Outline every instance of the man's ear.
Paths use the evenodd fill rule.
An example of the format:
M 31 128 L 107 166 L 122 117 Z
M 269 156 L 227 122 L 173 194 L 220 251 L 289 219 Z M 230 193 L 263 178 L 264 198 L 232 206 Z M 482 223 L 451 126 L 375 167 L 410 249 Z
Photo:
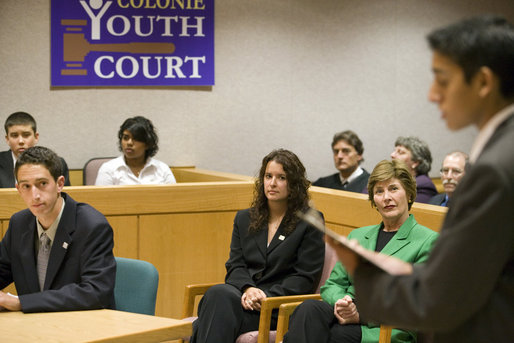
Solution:
M 35 146 L 38 142 L 39 138 L 39 133 L 37 132 L 34 133 L 35 141 Z
M 62 176 L 59 176 L 56 182 L 57 183 L 58 191 L 59 192 L 61 192 L 64 186 L 65 181 L 65 177 L 61 175 Z
M 486 66 L 482 66 L 477 72 L 474 77 L 473 83 L 475 82 L 478 89 L 478 95 L 483 98 L 491 94 L 496 88 L 499 93 L 499 84 L 498 79 L 494 73 L 490 68 Z

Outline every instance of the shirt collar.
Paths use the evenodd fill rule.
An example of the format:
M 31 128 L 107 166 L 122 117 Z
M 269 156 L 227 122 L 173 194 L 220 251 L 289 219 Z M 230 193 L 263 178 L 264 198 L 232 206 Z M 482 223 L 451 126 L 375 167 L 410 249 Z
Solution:
M 354 172 L 346 179 L 345 179 L 339 174 L 340 179 L 342 184 L 343 184 L 346 182 L 350 183 L 360 176 L 363 172 L 363 170 L 359 165 Z
M 473 145 L 471 150 L 469 159 L 470 163 L 475 163 L 487 143 L 498 127 L 514 113 L 514 104 L 511 104 L 503 109 L 491 118 L 484 126 L 480 131 Z
M 44 230 L 40 223 L 39 222 L 36 217 L 36 222 L 38 233 L 38 239 L 44 231 L 53 243 L 55 237 L 58 225 L 62 216 L 65 205 L 65 201 L 63 197 L 62 199 L 62 206 L 60 211 L 57 217 L 47 230 Z
M 143 168 L 142 168 L 141 172 L 150 166 L 157 166 L 156 161 L 154 158 L 150 157 L 148 157 Z M 124 156 L 122 154 L 121 159 L 121 161 L 120 166 L 126 169 L 126 170 L 130 170 L 130 168 L 126 163 Z

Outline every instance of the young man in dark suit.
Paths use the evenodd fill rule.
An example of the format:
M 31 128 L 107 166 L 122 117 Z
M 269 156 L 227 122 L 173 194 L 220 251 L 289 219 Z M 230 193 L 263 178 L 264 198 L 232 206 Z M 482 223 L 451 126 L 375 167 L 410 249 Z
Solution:
M 48 148 L 36 146 L 28 149 L 20 155 L 15 168 L 18 192 L 28 208 L 13 215 L 10 220 L 8 229 L 0 244 L 0 290 L 14 281 L 17 292 L 17 297 L 0 291 L 0 309 L 28 312 L 64 311 L 114 308 L 114 289 L 116 266 L 112 251 L 113 247 L 113 233 L 111 227 L 103 215 L 87 204 L 78 203 L 62 191 L 64 184 L 61 162 L 58 156 Z
M 357 134 L 350 130 L 346 130 L 335 134 L 333 138 L 332 145 L 334 164 L 339 173 L 320 178 L 313 183 L 314 186 L 336 189 L 360 193 L 365 192 L 370 174 L 364 169 L 359 166 L 363 160 L 363 156 L 364 148 L 362 143 Z
M 4 126 L 6 133 L 5 138 L 10 150 L 0 152 L 0 188 L 10 188 L 15 187 L 14 169 L 15 163 L 21 153 L 27 149 L 36 145 L 39 138 L 35 119 L 29 114 L 24 112 L 14 112 L 6 120 Z M 70 185 L 68 168 L 65 161 L 61 157 L 61 162 L 63 166 L 65 181 L 65 187 Z
M 364 320 L 419 330 L 433 336 L 433 342 L 512 342 L 514 338 L 514 237 L 514 94 L 514 26 L 501 17 L 483 16 L 465 20 L 435 31 L 427 37 L 433 51 L 432 68 L 435 77 L 429 92 L 429 99 L 438 104 L 442 117 L 452 131 L 474 124 L 480 131 L 470 153 L 470 166 L 453 195 L 452 202 L 442 227 L 440 236 L 426 264 L 414 267 L 392 258 L 388 259 L 388 268 L 401 268 L 404 275 L 392 275 L 358 259 L 357 255 L 328 239 L 329 243 L 333 245 L 346 268 L 354 277 L 359 312 Z M 363 250 L 371 259 L 382 256 Z

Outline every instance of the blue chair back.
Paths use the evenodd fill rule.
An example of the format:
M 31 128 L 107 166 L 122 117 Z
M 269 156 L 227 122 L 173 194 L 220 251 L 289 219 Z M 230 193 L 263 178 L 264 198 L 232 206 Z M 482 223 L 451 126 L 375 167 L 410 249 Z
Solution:
M 114 293 L 117 310 L 151 315 L 155 315 L 155 308 L 159 277 L 157 269 L 151 263 L 140 260 L 117 257 L 115 257 L 117 265 Z

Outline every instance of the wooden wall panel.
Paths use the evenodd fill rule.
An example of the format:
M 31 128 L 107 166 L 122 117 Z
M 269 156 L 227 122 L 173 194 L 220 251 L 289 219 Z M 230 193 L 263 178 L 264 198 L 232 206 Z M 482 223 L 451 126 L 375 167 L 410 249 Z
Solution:
M 114 247 L 113 252 L 115 256 L 135 259 L 139 259 L 139 245 L 138 222 L 138 216 L 108 216 L 107 219 L 112 227 L 114 236 Z
M 156 310 L 157 315 L 180 318 L 185 286 L 189 284 L 211 282 L 223 282 L 225 274 L 224 265 L 228 258 L 231 235 L 235 211 L 226 212 L 141 216 L 140 221 L 140 259 L 150 262 L 155 265 L 159 272 L 159 287 Z

